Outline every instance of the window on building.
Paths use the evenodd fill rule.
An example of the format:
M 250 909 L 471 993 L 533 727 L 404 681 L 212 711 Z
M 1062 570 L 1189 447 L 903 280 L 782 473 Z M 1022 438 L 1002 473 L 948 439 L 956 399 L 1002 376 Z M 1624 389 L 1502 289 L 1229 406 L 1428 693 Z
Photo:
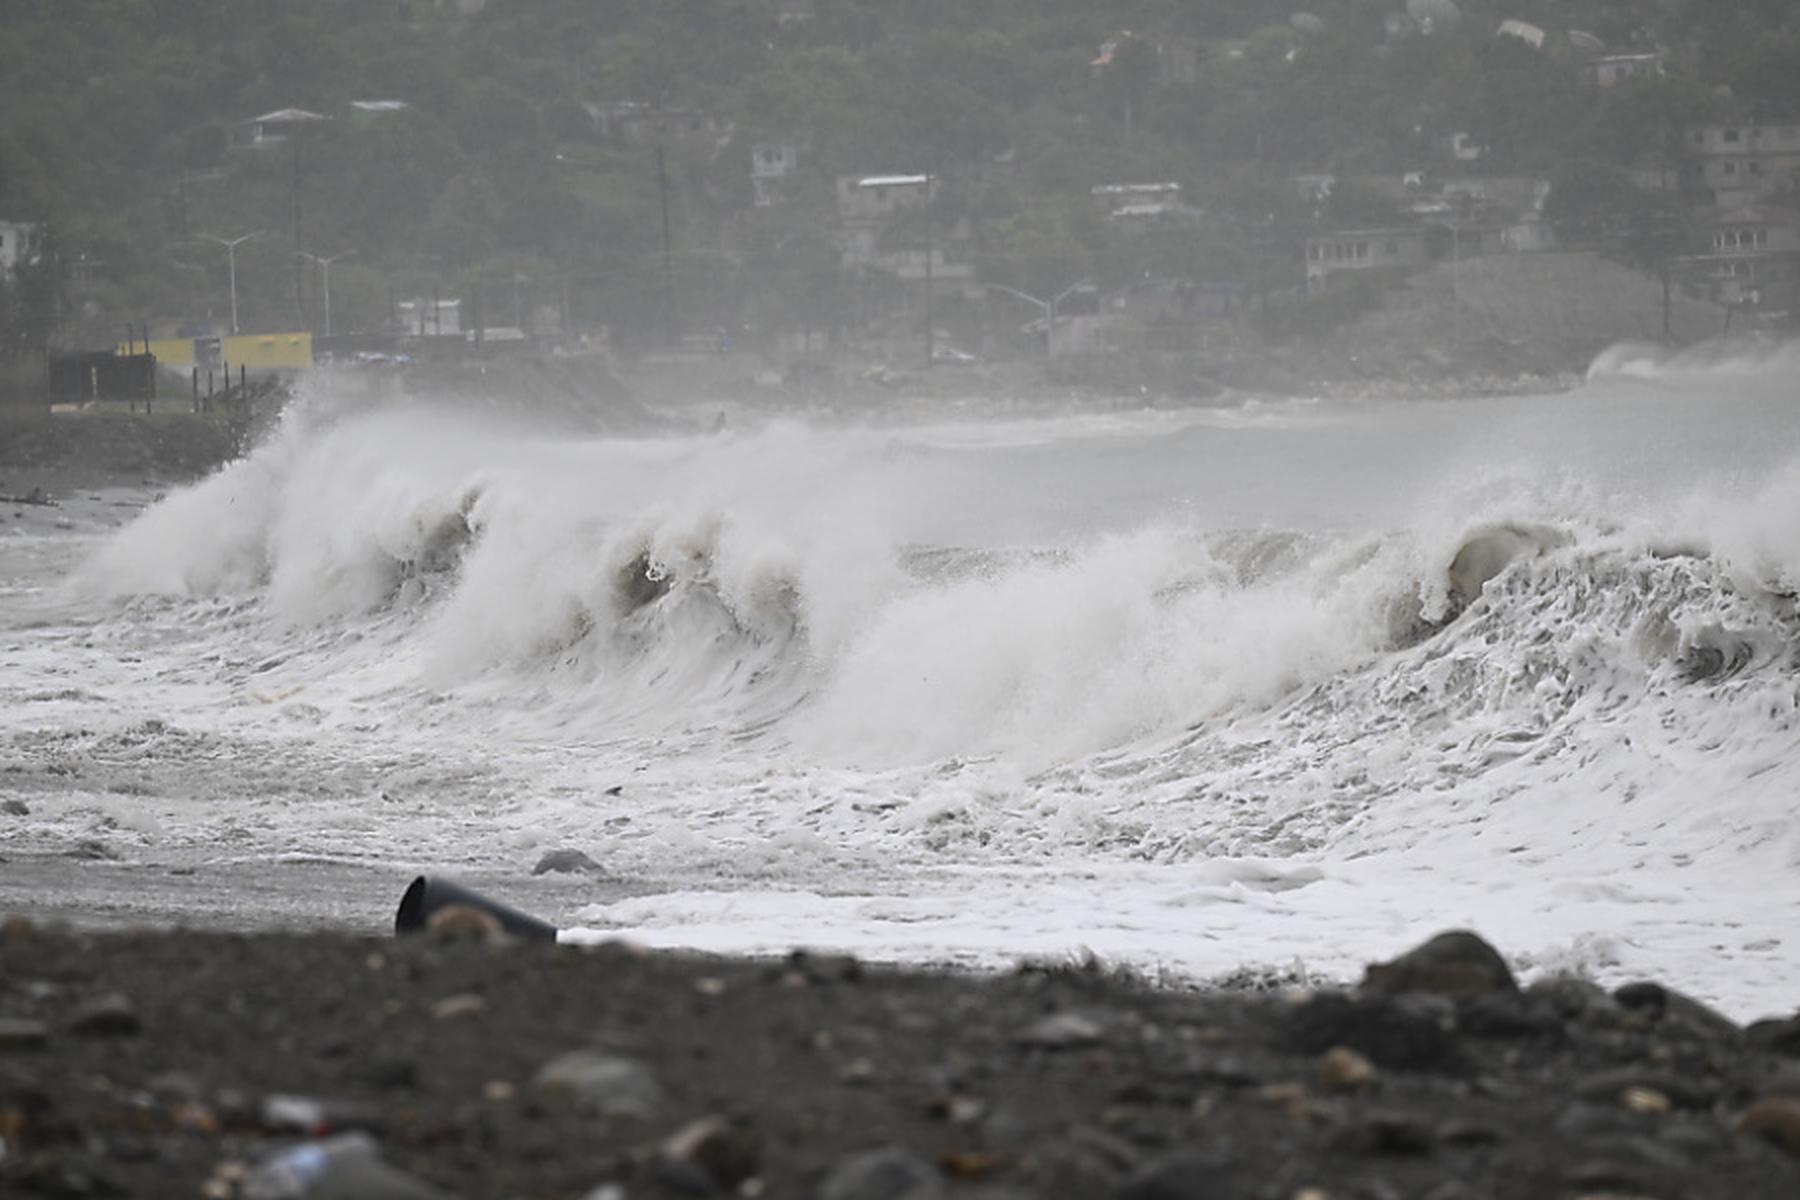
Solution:
M 1722 173 L 1726 175 L 1735 175 L 1737 172 L 1737 163 L 1730 161 L 1726 161 L 1721 165 Z
M 1385 249 L 1387 254 L 1397 256 L 1399 253 L 1399 245 L 1397 241 L 1393 240 L 1386 241 Z
M 1722 141 L 1734 144 L 1740 142 L 1741 138 L 1741 132 L 1736 129 L 1727 129 L 1722 131 Z

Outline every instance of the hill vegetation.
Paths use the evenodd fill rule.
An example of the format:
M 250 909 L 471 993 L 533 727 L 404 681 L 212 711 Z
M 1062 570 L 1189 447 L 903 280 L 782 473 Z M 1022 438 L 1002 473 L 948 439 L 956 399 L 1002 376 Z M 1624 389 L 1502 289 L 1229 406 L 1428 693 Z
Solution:
M 479 5 L 443 0 L 0 0 L 0 219 L 40 223 L 45 251 L 0 289 L 0 352 L 116 340 L 127 321 L 228 320 L 228 255 L 213 239 L 257 233 L 233 255 L 244 328 L 322 327 L 321 273 L 295 252 L 335 257 L 330 298 L 338 330 L 381 328 L 399 297 L 455 294 L 491 324 L 523 323 L 545 306 L 628 339 L 658 332 L 660 288 L 680 294 L 682 328 L 760 333 L 841 323 L 855 308 L 833 238 L 833 178 L 852 172 L 927 171 L 943 178 L 942 219 L 967 220 L 979 277 L 1045 296 L 1082 277 L 1111 283 L 1153 270 L 1216 279 L 1294 276 L 1308 224 L 1357 219 L 1371 200 L 1351 187 L 1314 206 L 1282 183 L 1295 172 L 1392 173 L 1446 164 L 1453 133 L 1488 148 L 1480 169 L 1582 180 L 1564 194 L 1608 206 L 1631 203 L 1628 168 L 1679 153 L 1682 127 L 1715 112 L 1800 115 L 1800 11 L 1785 0 L 1388 0 L 1135 0 L 498 0 Z M 1122 238 L 1092 209 L 1088 191 L 1098 183 L 1179 180 L 1186 201 L 1218 219 L 1178 237 Z M 1603 89 L 1583 84 L 1579 64 L 1596 39 L 1612 52 L 1667 48 L 1667 75 Z M 749 155 L 759 141 L 797 146 L 799 164 L 777 205 L 753 204 Z M 233 149 L 251 117 L 293 107 L 331 118 L 262 149 Z M 646 139 L 620 133 L 619 113 L 668 115 L 705 129 Z M 1538 23 L 1549 35 L 1540 47 L 1494 32 L 1505 18 Z M 392 100 L 405 107 L 364 112 L 352 102 Z

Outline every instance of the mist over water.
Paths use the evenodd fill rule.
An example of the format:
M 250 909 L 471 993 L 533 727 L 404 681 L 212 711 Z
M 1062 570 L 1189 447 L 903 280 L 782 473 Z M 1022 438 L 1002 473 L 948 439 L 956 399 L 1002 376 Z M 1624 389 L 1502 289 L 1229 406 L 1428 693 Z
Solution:
M 835 945 L 879 957 L 981 963 L 1082 951 L 1196 978 L 1255 963 L 1344 975 L 1416 936 L 1468 923 L 1538 967 L 1666 977 L 1743 1015 L 1787 1006 L 1800 982 L 1800 947 L 1787 930 L 1800 882 L 1793 796 L 1800 790 L 1800 404 L 1795 350 L 1722 350 L 1671 357 L 1621 346 L 1569 394 L 1452 401 L 1259 402 L 1229 409 L 820 427 L 786 420 L 719 434 L 582 440 L 420 406 L 358 410 L 321 377 L 269 444 L 94 545 L 76 572 L 34 580 L 25 617 L 6 621 L 8 735 L 62 740 L 123 766 L 113 785 L 70 790 L 49 810 L 73 831 L 102 816 L 151 847 L 247 857 L 303 853 L 373 862 L 518 864 L 575 845 L 647 894 L 596 901 L 580 918 L 593 933 L 730 951 Z

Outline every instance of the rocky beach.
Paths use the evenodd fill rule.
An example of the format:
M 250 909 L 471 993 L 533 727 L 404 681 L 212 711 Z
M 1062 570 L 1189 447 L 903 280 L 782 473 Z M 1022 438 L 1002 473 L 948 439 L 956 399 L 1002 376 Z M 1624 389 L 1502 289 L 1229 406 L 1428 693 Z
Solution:
M 1317 989 L 1245 977 L 1210 988 L 1159 988 L 1092 963 L 1026 964 L 998 974 L 886 969 L 828 953 L 753 961 L 650 952 L 623 942 L 576 946 L 508 940 L 473 910 L 448 909 L 421 935 L 392 939 L 320 933 L 84 932 L 13 918 L 0 931 L 0 1193 L 23 1197 L 570 1197 L 794 1196 L 836 1200 L 1081 1197 L 1307 1200 L 1784 1197 L 1800 1194 L 1800 1016 L 1740 1026 L 1657 981 L 1606 990 L 1575 976 L 1546 977 L 1520 989 L 1500 954 L 1472 934 L 1448 933 L 1368 971 L 1360 987 Z

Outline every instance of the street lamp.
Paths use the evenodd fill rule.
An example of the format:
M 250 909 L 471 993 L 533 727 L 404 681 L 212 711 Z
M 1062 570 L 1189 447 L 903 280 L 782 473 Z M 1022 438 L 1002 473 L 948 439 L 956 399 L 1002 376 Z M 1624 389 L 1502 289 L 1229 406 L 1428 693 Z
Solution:
M 332 336 L 330 279 L 329 275 L 331 263 L 357 253 L 353 248 L 334 255 L 323 257 L 302 251 L 299 255 L 316 263 L 321 267 L 324 308 L 324 336 L 328 338 Z
M 234 336 L 239 333 L 238 308 L 235 278 L 235 250 L 238 245 L 261 235 L 263 231 L 259 230 L 231 239 L 204 234 L 199 235 L 202 239 L 226 246 L 228 255 L 228 269 L 230 284 L 231 331 Z
M 1065 299 L 1075 292 L 1090 285 L 1088 280 L 1081 280 L 1064 289 L 1048 301 L 1009 286 L 991 283 L 986 285 L 987 289 L 1000 291 L 1036 305 L 1044 311 L 1046 322 L 1046 354 L 1052 353 L 1057 306 Z

